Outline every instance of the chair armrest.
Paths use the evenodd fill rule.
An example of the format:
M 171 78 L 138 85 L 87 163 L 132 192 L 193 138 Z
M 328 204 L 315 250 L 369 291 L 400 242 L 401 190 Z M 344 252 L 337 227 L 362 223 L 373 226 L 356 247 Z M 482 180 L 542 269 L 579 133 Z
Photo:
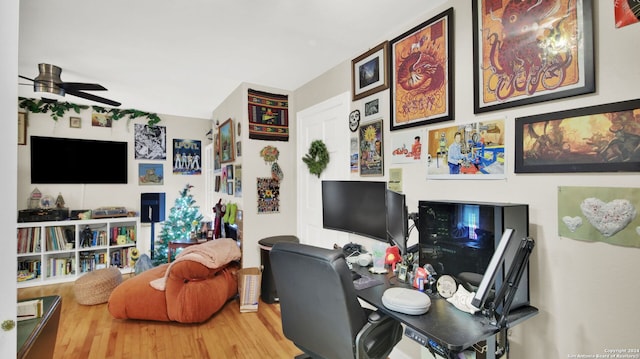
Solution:
M 402 338 L 403 329 L 399 321 L 379 311 L 372 311 L 368 317 L 368 321 L 360 331 L 356 337 L 356 358 L 360 359 L 379 358 L 386 358 L 393 348 Z

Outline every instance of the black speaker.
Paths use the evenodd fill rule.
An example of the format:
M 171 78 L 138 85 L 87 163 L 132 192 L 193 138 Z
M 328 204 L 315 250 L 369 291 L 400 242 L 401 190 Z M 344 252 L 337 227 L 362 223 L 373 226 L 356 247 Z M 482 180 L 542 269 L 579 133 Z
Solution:
M 142 223 L 154 223 L 161 222 L 165 220 L 165 193 L 141 193 L 141 204 L 140 219 Z

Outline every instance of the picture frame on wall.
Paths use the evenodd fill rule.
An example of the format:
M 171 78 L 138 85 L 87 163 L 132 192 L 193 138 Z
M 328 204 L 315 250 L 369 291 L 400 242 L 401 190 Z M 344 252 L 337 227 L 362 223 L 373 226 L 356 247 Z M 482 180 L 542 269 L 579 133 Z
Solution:
M 218 135 L 219 141 L 218 143 L 220 147 L 220 163 L 226 163 L 233 162 L 235 158 L 234 147 L 235 142 L 234 137 L 233 120 L 230 118 L 225 121 L 219 126 Z
M 387 40 L 352 60 L 352 100 L 355 101 L 364 98 L 373 94 L 387 89 L 389 85 L 387 67 L 388 48 L 389 44 Z
M 360 176 L 384 176 L 384 153 L 383 130 L 383 120 L 379 119 L 361 125 L 358 130 L 359 146 L 359 160 Z
M 390 102 L 391 116 L 390 127 L 391 131 L 454 119 L 453 46 L 453 8 L 450 8 L 404 33 L 390 41 Z
M 473 16 L 474 82 L 474 114 L 536 103 L 595 92 L 595 76 L 593 38 L 593 21 L 592 0 L 560 1 L 541 2 L 528 9 L 523 6 L 515 6 L 507 0 L 473 0 L 472 5 Z M 545 24 L 531 31 L 521 32 L 519 29 L 527 27 L 527 22 L 531 24 Z M 517 19 L 514 23 L 508 19 Z
M 585 172 L 633 172 L 640 171 L 640 99 L 632 100 L 537 115 L 517 118 L 515 122 L 515 173 L 562 173 Z
M 70 117 L 69 120 L 69 124 L 70 128 L 81 128 L 81 118 L 79 117 Z
M 25 112 L 18 112 L 18 131 L 17 144 L 20 145 L 26 145 L 27 143 L 27 113 Z

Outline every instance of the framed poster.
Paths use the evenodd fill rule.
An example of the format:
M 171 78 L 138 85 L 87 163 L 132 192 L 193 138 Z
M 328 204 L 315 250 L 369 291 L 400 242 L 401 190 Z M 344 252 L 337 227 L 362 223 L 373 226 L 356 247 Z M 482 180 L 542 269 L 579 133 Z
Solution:
M 391 55 L 390 66 L 391 81 L 390 100 L 391 116 L 390 127 L 391 131 L 404 128 L 449 120 L 453 120 L 454 105 L 453 84 L 453 7 L 441 13 L 390 41 L 390 51 Z
M 595 92 L 595 72 L 593 55 L 593 31 L 592 0 L 524 1 L 517 2 L 506 0 L 473 0 L 474 96 L 474 114 Z
M 388 88 L 387 55 L 389 43 L 386 41 L 352 60 L 352 100 L 355 101 L 363 98 Z
M 224 122 L 220 125 L 218 134 L 220 150 L 220 162 L 223 163 L 233 162 L 235 157 L 234 156 L 234 143 L 233 122 L 231 117 Z
M 640 171 L 640 99 L 544 114 L 517 118 L 515 124 L 515 173 L 559 173 L 582 172 L 623 172 Z
M 139 185 L 162 185 L 164 177 L 163 170 L 163 163 L 138 163 L 138 179 Z
M 144 124 L 134 124 L 135 134 L 134 133 L 135 141 L 134 140 L 135 148 L 135 159 L 156 160 L 166 160 L 166 126 L 151 126 Z
M 197 175 L 201 174 L 201 141 L 195 140 L 174 139 L 173 144 L 174 148 L 173 157 L 174 164 L 173 169 L 173 174 L 193 175 Z
M 20 145 L 26 145 L 27 143 L 27 113 L 25 112 L 18 112 L 18 133 L 17 144 Z
M 360 126 L 359 130 L 359 147 L 360 169 L 360 176 L 384 176 L 384 158 L 383 135 L 383 120 L 379 119 Z

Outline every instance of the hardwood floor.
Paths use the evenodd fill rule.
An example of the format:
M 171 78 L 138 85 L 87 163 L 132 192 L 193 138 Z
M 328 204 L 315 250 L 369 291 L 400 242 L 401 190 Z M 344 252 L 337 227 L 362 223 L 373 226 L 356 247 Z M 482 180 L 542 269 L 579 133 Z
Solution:
M 240 313 L 238 301 L 234 299 L 226 304 L 222 309 L 206 322 L 199 324 L 184 324 L 172 322 L 161 322 L 114 319 L 108 311 L 106 303 L 92 306 L 81 305 L 76 302 L 73 292 L 73 283 L 18 289 L 18 300 L 50 295 L 60 295 L 62 299 L 61 317 L 58 332 L 54 358 L 100 358 L 134 359 L 143 358 L 191 358 L 195 359 L 212 358 L 292 358 L 301 353 L 282 333 L 279 304 L 267 304 L 260 301 L 258 313 Z

